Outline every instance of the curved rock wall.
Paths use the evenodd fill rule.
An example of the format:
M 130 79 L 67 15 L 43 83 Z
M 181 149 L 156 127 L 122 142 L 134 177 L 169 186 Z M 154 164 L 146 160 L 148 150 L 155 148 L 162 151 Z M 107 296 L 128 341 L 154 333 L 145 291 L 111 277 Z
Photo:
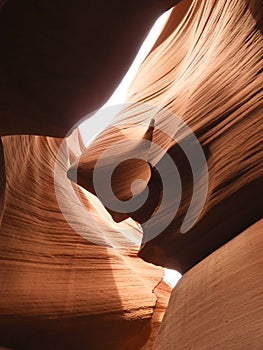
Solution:
M 208 350 L 213 349 L 217 350 L 230 349 L 247 350 L 245 349 L 261 350 L 263 343 L 263 304 L 262 300 L 263 290 L 263 259 L 262 255 L 263 243 L 262 235 L 263 221 L 261 220 L 253 225 L 205 259 L 184 275 L 174 289 L 153 350 L 181 350 L 196 349 Z
M 63 155 L 63 161 L 59 163 L 59 185 L 62 192 L 57 189 L 57 196 L 63 195 L 64 210 L 68 209 L 72 221 L 76 222 L 78 233 L 70 226 L 61 212 L 56 195 L 54 181 L 54 173 L 56 157 L 61 140 L 36 136 L 9 136 L 3 138 L 7 175 L 5 209 L 0 234 L 0 249 L 1 253 L 0 268 L 0 344 L 15 349 L 102 349 L 138 349 L 146 343 L 151 336 L 151 324 L 157 299 L 153 291 L 161 280 L 164 272 L 159 268 L 146 264 L 136 256 L 136 246 L 127 245 L 127 249 L 115 249 L 109 245 L 110 237 L 122 237 L 122 233 L 116 225 L 105 222 L 102 215 L 96 214 L 93 221 L 83 214 L 83 206 L 92 210 L 92 204 L 81 191 L 77 190 L 83 202 L 78 202 L 69 189 L 71 185 L 66 176 L 67 165 L 71 156 L 81 146 L 76 132 L 68 140 Z M 159 326 L 165 305 L 157 311 L 156 321 Z M 93 244 L 96 235 L 101 239 L 102 245 Z M 169 292 L 162 297 L 167 301 Z M 155 325 L 154 335 L 157 330 Z
M 199 218 L 186 234 L 181 234 L 181 226 L 193 196 L 193 182 L 190 171 L 184 165 L 181 174 L 183 185 L 183 198 L 179 209 L 171 222 L 167 220 L 169 226 L 153 239 L 147 239 L 147 229 L 144 233 L 145 245 L 141 248 L 140 256 L 148 261 L 185 272 L 227 241 L 261 218 L 261 195 L 259 190 L 262 186 L 262 144 L 263 122 L 262 86 L 263 82 L 262 67 L 263 46 L 262 27 L 262 19 L 263 15 L 262 2 L 253 0 L 214 1 L 197 0 L 190 2 L 185 0 L 174 9 L 168 22 L 154 48 L 143 63 L 130 87 L 127 102 L 132 104 L 116 118 L 115 123 L 121 125 L 130 123 L 131 129 L 139 123 L 146 124 L 151 118 L 155 118 L 155 130 L 153 134 L 153 143 L 164 147 L 163 154 L 167 151 L 180 170 L 181 152 L 176 142 L 182 144 L 189 136 L 183 127 L 178 127 L 177 117 L 184 121 L 196 135 L 206 155 L 208 168 L 208 188 L 205 206 Z M 167 110 L 170 113 L 138 113 L 138 104 L 146 104 Z M 162 156 L 161 152 L 157 155 L 149 151 L 149 160 L 156 167 Z M 173 132 L 175 140 L 164 135 L 163 130 Z M 179 23 L 177 19 L 177 7 L 179 11 L 179 17 L 184 19 Z M 195 184 L 202 190 L 201 180 Z M 167 214 L 171 205 L 167 203 Z

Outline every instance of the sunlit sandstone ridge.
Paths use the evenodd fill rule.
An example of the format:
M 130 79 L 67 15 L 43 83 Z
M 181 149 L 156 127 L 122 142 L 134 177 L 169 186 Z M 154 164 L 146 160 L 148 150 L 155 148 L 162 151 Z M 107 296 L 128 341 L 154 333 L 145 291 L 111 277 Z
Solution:
M 206 204 L 200 218 L 188 233 L 182 236 L 180 232 L 181 223 L 188 208 L 191 195 L 191 181 L 185 180 L 185 186 L 190 192 L 183 200 L 180 208 L 173 221 L 161 235 L 147 243 L 140 252 L 140 256 L 148 261 L 166 266 L 184 272 L 226 242 L 262 217 L 262 202 L 263 170 L 262 166 L 263 152 L 262 144 L 263 126 L 263 76 L 262 72 L 263 42 L 262 29 L 263 5 L 261 1 L 207 1 L 198 0 L 189 3 L 189 10 L 178 26 L 173 27 L 177 20 L 176 8 L 154 49 L 142 65 L 130 88 L 128 101 L 134 102 L 138 101 L 164 107 L 185 121 L 198 138 L 206 154 L 209 174 L 209 186 Z M 175 161 L 180 157 L 180 152 L 162 137 L 158 130 L 173 122 L 162 117 L 161 113 L 155 117 L 157 133 L 153 133 L 153 142 L 163 144 Z M 141 121 L 142 116 L 133 116 L 130 111 L 130 123 Z M 187 137 L 179 130 L 174 130 L 179 140 Z
M 118 250 L 110 247 L 112 241 L 126 239 L 116 225 L 110 225 L 79 190 L 83 202 L 77 201 L 70 189 L 65 166 L 73 155 L 79 145 L 78 133 L 73 133 L 69 140 L 63 159 L 58 166 L 58 175 L 60 179 L 58 193 L 63 193 L 63 201 L 73 222 L 77 222 L 77 234 L 66 221 L 59 208 L 54 187 L 55 155 L 62 140 L 37 136 L 9 136 L 3 138 L 5 151 L 7 179 L 6 194 L 6 206 L 1 228 L 0 301 L 0 344 L 15 349 L 101 349 L 105 346 L 109 349 L 138 349 L 148 342 L 154 342 L 150 337 L 155 336 L 162 318 L 171 289 L 166 285 L 155 293 L 155 289 L 163 276 L 163 272 L 160 268 L 147 264 L 137 257 L 135 248 Z M 94 220 L 88 220 L 88 216 L 83 215 L 83 205 L 92 212 Z M 94 237 L 100 239 L 101 245 L 93 245 Z M 158 292 L 162 296 L 157 299 Z
M 130 216 L 141 223 L 143 228 L 143 243 L 139 256 L 149 262 L 178 270 L 184 273 L 226 242 L 260 219 L 262 215 L 262 196 L 261 192 L 263 175 L 262 163 L 263 153 L 262 145 L 263 123 L 262 61 L 263 53 L 262 20 L 262 4 L 258 1 L 207 1 L 198 0 L 182 2 L 174 9 L 164 29 L 152 50 L 142 64 L 129 89 L 127 104 L 111 124 L 82 154 L 76 163 L 72 165 L 72 169 L 78 169 L 77 183 L 93 193 L 93 168 L 103 152 L 111 147 L 121 139 L 131 138 L 135 135 L 143 141 L 147 127 L 154 119 L 154 127 L 151 138 L 152 146 L 146 150 L 147 156 L 144 168 L 138 163 L 137 167 L 130 165 L 119 167 L 118 180 L 112 180 L 112 188 L 121 183 L 123 191 L 118 198 L 127 198 L 129 192 L 122 183 L 132 182 L 134 171 L 141 171 L 141 179 L 147 179 L 150 164 L 153 170 L 158 168 L 165 154 L 169 155 L 177 167 L 181 177 L 182 189 L 182 199 L 178 210 L 170 220 L 169 215 L 176 202 L 177 197 L 166 202 L 163 198 L 162 180 L 167 176 L 175 174 L 174 168 L 166 166 L 164 173 L 158 176 L 154 170 L 148 182 L 150 193 L 148 202 L 136 212 L 122 214 L 123 219 Z M 208 170 L 208 180 L 203 183 L 206 165 L 198 164 L 197 177 L 193 179 L 193 167 L 196 157 L 191 160 L 180 146 L 185 143 L 193 156 L 196 148 L 196 143 L 191 136 L 194 132 L 203 150 Z M 191 201 L 199 202 L 207 190 L 207 195 L 203 210 L 186 234 L 180 231 L 189 211 Z M 152 237 L 152 232 L 159 223 L 168 221 L 166 226 L 156 237 Z M 122 145 L 122 154 L 127 153 L 127 158 L 133 157 L 128 145 Z M 107 168 L 117 159 L 116 155 L 107 160 Z M 178 118 L 187 124 L 190 130 L 178 125 Z M 163 203 L 162 211 L 158 218 L 159 222 L 153 220 Z M 121 217 L 116 212 L 112 216 L 118 223 Z M 135 145 L 134 154 L 140 153 L 139 147 Z M 187 220 L 195 215 L 193 210 Z M 149 216 L 153 218 L 150 224 Z M 155 145 L 160 146 L 156 151 Z
M 177 145 L 160 131 L 164 125 L 172 129 L 173 121 L 156 114 L 152 141 L 162 146 L 183 169 L 184 195 L 179 211 L 167 229 L 159 236 L 142 246 L 139 255 L 145 260 L 156 264 L 175 268 L 185 273 L 180 284 L 174 289 L 160 333 L 155 339 L 169 296 L 169 287 L 161 282 L 164 271 L 137 258 L 138 247 L 130 242 L 138 242 L 141 233 L 129 221 L 116 225 L 95 197 L 67 179 L 67 171 L 77 158 L 89 162 L 88 152 L 93 148 L 84 149 L 77 130 L 68 138 L 62 158 L 55 164 L 62 136 L 84 115 L 103 104 L 129 65 L 140 43 L 157 16 L 176 2 L 157 1 L 131 2 L 109 1 L 99 5 L 90 23 L 86 17 L 90 2 L 84 1 L 10 1 L 6 2 L 0 13 L 0 117 L 1 127 L 0 166 L 0 206 L 2 222 L 0 230 L 0 347 L 15 349 L 126 349 L 196 349 L 211 349 L 225 350 L 228 346 L 240 350 L 262 350 L 262 299 L 263 287 L 261 250 L 262 240 L 261 202 L 262 174 L 262 2 L 254 0 L 184 0 L 175 7 L 168 22 L 130 87 L 127 102 L 134 104 L 114 119 L 115 129 L 111 126 L 95 141 L 105 148 L 116 140 L 116 133 L 133 133 L 137 124 L 149 125 L 152 116 L 135 114 L 133 107 L 142 102 L 165 108 L 186 122 L 196 134 L 205 152 L 209 171 L 209 191 L 203 212 L 191 231 L 182 235 L 180 227 L 191 197 L 191 177 Z M 149 153 L 149 162 L 153 168 L 164 155 Z M 157 178 L 154 195 L 155 200 L 160 198 L 160 183 Z M 76 230 L 65 219 L 58 204 L 59 196 L 63 201 L 64 213 Z M 129 171 L 123 166 L 121 177 L 129 182 Z M 132 233 L 128 240 L 124 233 L 128 226 Z M 152 214 L 153 207 L 137 215 Z M 181 140 L 188 136 L 175 129 Z M 54 184 L 54 169 L 59 180 Z M 80 195 L 81 201 L 76 201 L 75 193 Z M 92 34 L 99 28 L 99 37 Z M 116 249 L 119 245 L 127 248 Z

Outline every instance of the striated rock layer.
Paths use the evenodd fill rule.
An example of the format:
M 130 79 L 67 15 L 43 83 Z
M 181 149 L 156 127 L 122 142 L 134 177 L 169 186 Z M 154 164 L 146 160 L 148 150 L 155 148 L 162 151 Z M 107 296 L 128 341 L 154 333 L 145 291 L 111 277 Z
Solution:
M 161 269 L 148 264 L 136 257 L 137 246 L 129 241 L 132 237 L 125 237 L 121 230 L 125 231 L 125 225 L 120 229 L 108 218 L 104 219 L 99 209 L 95 207 L 79 189 L 73 188 L 66 176 L 67 167 L 75 153 L 80 151 L 81 146 L 77 133 L 73 133 L 64 148 L 62 156 L 56 165 L 57 152 L 62 140 L 36 136 L 9 136 L 3 138 L 7 176 L 5 208 L 0 234 L 1 238 L 0 243 L 0 345 L 9 349 L 139 349 L 150 339 L 152 330 L 156 334 L 169 296 L 167 292 L 162 293 L 162 301 L 157 303 L 156 314 L 155 309 L 157 299 L 154 290 L 161 280 L 163 273 Z M 122 248 L 126 243 L 127 249 L 115 249 L 118 240 L 122 240 Z M 74 229 L 66 222 L 67 214 L 76 225 Z M 87 213 L 87 209 L 95 214 L 92 220 Z M 63 208 L 57 204 L 63 200 Z M 76 192 L 82 201 L 77 201 Z M 59 180 L 54 178 L 54 171 Z
M 127 68 L 143 37 L 159 13 L 175 3 L 156 1 L 141 3 L 115 1 L 106 3 L 102 6 L 85 1 L 63 2 L 40 1 L 1 1 L 0 24 L 0 119 L 2 140 L 0 146 L 0 218 L 2 222 L 0 230 L 0 345 L 7 348 L 20 349 L 151 349 L 167 300 L 169 288 L 161 283 L 162 269 L 143 262 L 136 256 L 141 236 L 140 228 L 131 220 L 119 225 L 115 224 L 97 199 L 70 182 L 65 175 L 69 167 L 85 151 L 76 131 L 65 141 L 47 136 L 63 137 L 72 125 L 104 102 Z M 143 243 L 139 255 L 147 261 L 185 272 L 197 264 L 185 277 L 177 288 L 156 344 L 156 349 L 173 348 L 181 343 L 181 349 L 199 344 L 205 348 L 226 347 L 229 341 L 241 341 L 247 346 L 263 343 L 259 335 L 262 327 L 261 309 L 261 261 L 256 242 L 260 248 L 260 222 L 206 259 L 209 254 L 261 218 L 262 155 L 262 58 L 263 50 L 262 27 L 262 3 L 256 0 L 184 0 L 174 10 L 154 48 L 143 63 L 130 88 L 127 101 L 131 104 L 113 120 L 117 127 L 105 130 L 106 137 L 100 141 L 104 150 L 114 142 L 121 129 L 127 137 L 136 134 L 142 136 L 153 117 L 155 125 L 150 140 L 163 148 L 159 153 L 147 149 L 148 160 L 139 168 L 131 165 L 133 172 L 146 171 L 142 176 L 153 190 L 153 200 L 136 213 L 135 219 L 143 224 Z M 189 208 L 193 189 L 189 163 L 176 143 L 188 140 L 189 134 L 175 122 L 177 116 L 188 125 L 198 138 L 207 160 L 209 179 L 207 197 L 202 213 L 189 232 L 182 234 L 181 225 Z M 179 210 L 159 236 L 153 238 L 143 219 L 154 214 L 162 198 L 161 179 L 154 170 L 167 151 L 182 172 L 183 196 Z M 137 108 L 142 103 L 168 110 L 170 115 L 160 112 L 153 115 Z M 124 176 L 123 188 L 127 189 L 131 173 L 124 165 L 116 176 Z M 181 331 L 175 344 L 172 321 L 174 317 L 173 302 L 177 310 L 176 331 Z M 172 202 L 167 202 L 161 220 L 173 209 Z M 204 171 L 200 168 L 197 195 L 202 193 L 201 179 Z M 222 260 L 232 274 L 222 276 Z M 234 310 L 235 320 L 227 306 L 220 314 L 222 302 Z M 176 141 L 164 134 L 169 129 L 176 137 Z M 35 134 L 46 136 L 7 136 L 14 134 Z M 208 317 L 199 314 L 209 304 Z M 191 281 L 196 281 L 196 295 L 191 288 Z M 226 331 L 226 323 L 231 323 L 231 333 Z M 216 327 L 212 328 L 211 319 L 215 321 Z M 213 284 L 214 278 L 218 280 L 218 286 Z M 119 195 L 126 199 L 126 192 Z
M 105 149 L 110 148 L 117 140 L 120 130 L 130 137 L 142 137 L 151 119 L 155 120 L 152 142 L 146 161 L 154 168 L 158 169 L 167 152 L 175 164 L 174 168 L 167 166 L 159 177 L 153 171 L 149 184 L 149 188 L 158 204 L 151 208 L 149 203 L 135 214 L 143 228 L 143 244 L 138 255 L 149 262 L 176 269 L 182 273 L 188 270 L 226 242 L 260 219 L 263 215 L 261 210 L 263 177 L 262 161 L 263 157 L 262 139 L 263 129 L 263 94 L 262 90 L 263 80 L 262 67 L 263 47 L 262 24 L 263 13 L 261 0 L 235 0 L 231 1 L 217 0 L 182 1 L 173 11 L 160 37 L 143 63 L 130 87 L 126 106 L 113 121 L 115 128 L 111 125 L 94 143 L 98 148 Z M 197 176 L 193 178 L 192 167 L 196 160 L 196 142 L 191 140 L 192 134 L 197 137 L 206 159 L 208 179 L 203 182 L 206 164 L 200 162 Z M 178 191 L 170 200 L 165 202 L 160 184 L 166 176 L 173 176 L 175 180 L 170 182 L 168 191 L 172 190 L 175 181 Z M 88 163 L 92 145 L 83 152 L 78 171 L 85 188 L 85 167 L 83 163 Z M 127 181 L 133 173 L 128 166 L 122 168 L 122 177 Z M 202 201 L 206 193 L 204 205 L 200 215 L 195 216 L 195 210 Z M 175 166 L 179 171 L 182 184 L 181 194 L 176 177 Z M 167 223 L 153 238 L 152 232 L 161 223 Z M 190 129 L 178 124 L 178 119 L 184 122 Z M 188 230 L 184 231 L 183 224 L 190 223 Z M 179 209 L 175 210 L 178 197 L 180 201 Z M 163 208 L 160 215 L 156 215 L 159 207 Z M 187 146 L 190 151 L 186 154 L 183 145 Z M 152 220 L 143 220 L 150 215 Z M 156 151 L 155 144 L 161 147 Z M 126 150 L 122 146 L 122 153 Z
M 103 131 L 71 167 L 77 174 L 75 181 L 94 194 L 94 183 L 99 172 L 106 174 L 112 165 L 116 166 L 118 176 L 110 178 L 105 175 L 105 182 L 111 183 L 112 190 L 118 199 L 130 198 L 135 175 L 147 182 L 149 193 L 148 198 L 138 210 L 117 212 L 111 205 L 112 195 L 96 194 L 117 222 L 129 216 L 142 224 L 143 240 L 139 256 L 151 263 L 172 268 L 184 273 L 216 249 L 262 217 L 261 204 L 262 200 L 263 172 L 262 164 L 263 154 L 262 142 L 263 128 L 263 87 L 262 63 L 263 51 L 262 20 L 262 6 L 259 1 L 235 0 L 229 2 L 218 0 L 182 1 L 173 11 L 164 29 L 149 55 L 144 61 L 130 87 L 127 102 L 110 126 Z M 135 162 L 133 158 L 145 155 L 143 164 Z M 148 143 L 140 148 L 133 142 L 137 139 L 137 144 L 147 139 Z M 123 155 L 133 161 L 120 162 Z M 151 131 L 150 138 L 145 138 L 148 126 Z M 168 164 L 167 153 L 173 161 Z M 104 150 L 112 149 L 104 156 Z M 201 151 L 204 158 L 199 157 Z M 141 193 L 135 190 L 139 197 Z
M 263 13 L 262 2 L 254 0 L 214 1 L 197 0 L 192 2 L 184 1 L 175 8 L 161 37 L 143 64 L 130 88 L 129 101 L 134 102 L 138 101 L 164 107 L 187 123 L 195 134 L 204 150 L 207 158 L 209 182 L 206 203 L 199 219 L 187 233 L 181 235 L 181 226 L 192 197 L 192 183 L 181 170 L 185 196 L 178 211 L 169 226 L 159 236 L 148 242 L 141 249 L 140 256 L 148 261 L 185 272 L 216 249 L 262 217 L 261 204 L 262 200 L 263 172 L 262 166 L 263 152 L 262 144 L 263 126 L 263 94 L 262 90 L 263 82 L 262 66 L 263 48 L 262 23 Z M 156 131 L 153 135 L 153 142 L 164 145 L 166 149 L 170 147 L 170 153 L 175 162 L 180 158 L 180 152 L 176 148 L 172 150 L 172 142 L 167 144 L 162 137 L 158 135 L 158 129 L 164 129 L 166 125 L 173 127 L 172 120 L 156 115 Z M 186 138 L 174 125 L 174 132 L 178 140 Z M 178 24 L 177 7 L 184 16 L 182 21 Z M 130 122 L 142 119 L 137 116 L 130 118 Z
M 205 259 L 184 275 L 174 289 L 153 350 L 187 350 L 191 349 L 198 350 L 208 350 L 212 349 L 219 350 L 232 349 L 245 350 L 249 349 L 261 350 L 263 345 L 263 335 L 262 331 L 263 325 L 263 257 L 262 253 L 263 245 L 263 219 L 253 225 Z

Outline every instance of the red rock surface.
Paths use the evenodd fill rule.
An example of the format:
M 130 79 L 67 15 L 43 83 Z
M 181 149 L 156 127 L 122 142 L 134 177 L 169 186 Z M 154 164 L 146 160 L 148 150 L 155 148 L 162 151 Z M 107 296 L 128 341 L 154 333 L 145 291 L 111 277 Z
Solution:
M 147 343 L 141 348 L 145 350 L 149 350 L 153 349 L 156 338 L 158 332 L 164 315 L 163 310 L 167 308 L 169 298 L 171 294 L 171 287 L 163 281 L 161 281 L 159 285 L 155 288 L 155 293 L 158 299 L 157 303 L 156 304 L 154 312 L 154 316 L 151 321 L 152 331 L 151 336 L 147 342 Z
M 0 140 L 0 226 L 1 224 L 2 219 L 5 203 L 4 198 L 5 200 L 5 186 L 6 182 L 5 169 L 5 163 L 4 158 L 3 147 L 1 139 Z
M 186 197 L 173 221 L 161 235 L 145 244 L 139 255 L 147 261 L 169 267 L 184 272 L 229 240 L 262 217 L 262 200 L 263 172 L 262 168 L 263 150 L 262 146 L 263 124 L 262 116 L 263 112 L 262 95 L 263 78 L 262 71 L 263 44 L 262 27 L 263 10 L 261 1 L 235 0 L 230 2 L 222 1 L 193 1 L 189 8 L 189 2 L 185 1 L 178 5 L 184 13 L 190 8 L 182 22 L 178 26 L 176 6 L 164 31 L 163 39 L 143 63 L 130 89 L 129 101 L 139 101 L 165 107 L 183 120 L 192 128 L 207 154 L 209 178 L 208 195 L 204 209 L 197 223 L 185 234 L 180 234 L 180 227 L 191 197 L 191 181 L 185 180 L 185 188 L 190 190 L 190 195 L 184 191 Z M 156 128 L 162 128 L 166 120 L 156 117 Z M 176 148 L 170 151 L 175 162 L 180 155 Z M 153 136 L 153 142 L 163 142 L 156 132 Z M 186 177 L 182 171 L 183 182 Z
M 78 233 L 67 223 L 59 207 L 55 192 L 54 177 L 55 161 L 61 140 L 37 136 L 9 136 L 3 138 L 7 173 L 6 206 L 0 233 L 1 237 L 0 244 L 1 257 L 0 264 L 0 345 L 16 349 L 140 349 L 151 337 L 152 322 L 154 322 L 153 331 L 155 335 L 169 295 L 166 291 L 162 295 L 162 307 L 159 303 L 155 311 L 157 299 L 154 290 L 161 280 L 163 272 L 160 268 L 147 264 L 136 256 L 136 248 L 116 249 L 110 247 L 110 243 L 120 239 L 125 248 L 125 238 L 116 224 L 105 221 L 101 213 L 95 215 L 96 221 L 89 220 L 89 215 L 83 215 L 84 206 L 95 211 L 94 205 L 79 191 L 82 202 L 78 202 L 70 190 L 71 183 L 66 176 L 68 160 L 79 146 L 78 134 L 74 133 L 68 142 L 70 147 L 65 149 L 64 162 L 59 163 L 59 182 L 57 190 L 76 225 Z M 109 247 L 93 244 L 95 236 L 103 242 L 107 241 Z
M 112 222 L 97 199 L 73 185 L 66 177 L 67 170 L 83 148 L 77 133 L 73 133 L 60 161 L 55 162 L 62 139 L 48 137 L 63 137 L 80 118 L 103 104 L 126 71 L 147 32 L 159 14 L 176 2 L 164 1 L 127 2 L 41 1 L 0 1 L 0 117 L 2 142 L 0 146 L 0 217 L 2 221 L 0 232 L 0 346 L 16 349 L 151 349 L 170 291 L 161 282 L 163 270 L 137 258 L 137 248 L 130 245 L 133 238 L 137 243 L 141 234 L 133 224 L 131 236 L 124 236 L 131 223 L 119 226 Z M 232 341 L 240 342 L 240 349 L 261 345 L 262 307 L 260 236 L 261 222 L 251 226 L 261 218 L 262 154 L 262 3 L 256 0 L 184 0 L 174 10 L 163 32 L 139 70 L 130 88 L 127 102 L 137 104 L 142 102 L 167 109 L 187 123 L 197 136 L 207 156 L 209 173 L 208 197 L 200 219 L 186 235 L 180 234 L 180 225 L 189 205 L 191 185 L 187 166 L 184 170 L 184 200 L 178 214 L 162 234 L 146 243 L 141 247 L 140 256 L 147 261 L 185 271 L 193 267 L 175 290 L 176 299 L 172 299 L 164 324 L 156 344 L 156 349 L 174 349 L 176 339 L 183 350 L 186 345 L 223 349 Z M 157 115 L 153 142 L 162 145 L 176 159 L 182 160 L 174 143 L 159 131 L 169 121 Z M 116 119 L 132 125 L 147 121 L 142 114 L 136 115 L 131 111 L 128 119 L 124 112 Z M 173 331 L 174 310 L 170 310 L 174 303 L 177 311 L 178 337 Z M 222 304 L 228 305 L 233 308 L 220 311 Z M 206 308 L 209 302 L 208 316 L 200 311 Z M 228 334 L 225 321 L 233 326 Z M 159 162 L 152 156 L 152 166 Z M 21 134 L 36 134 L 45 136 L 26 136 Z M 231 240 L 249 226 L 246 232 Z M 213 285 L 214 278 L 218 280 L 218 287 Z M 211 320 L 218 323 L 214 329 Z
M 171 156 L 181 176 L 182 186 L 182 198 L 179 209 L 170 220 L 166 218 L 174 207 L 178 196 L 174 194 L 174 202 L 168 200 L 159 219 L 167 223 L 167 227 L 161 230 L 158 236 L 152 237 L 152 230 L 159 225 L 159 221 L 148 223 L 143 220 L 150 215 L 153 218 L 162 202 L 162 190 L 158 189 L 163 175 L 152 177 L 152 190 L 157 192 L 158 204 L 150 210 L 148 205 L 142 206 L 138 221 L 142 224 L 144 233 L 142 246 L 139 255 L 148 262 L 185 272 L 229 240 L 262 217 L 261 203 L 262 199 L 263 173 L 262 165 L 263 153 L 262 143 L 263 125 L 262 115 L 263 111 L 262 94 L 263 77 L 262 72 L 263 43 L 262 28 L 262 3 L 254 0 L 215 1 L 197 0 L 192 2 L 184 1 L 174 9 L 168 22 L 154 48 L 142 64 L 130 87 L 126 106 L 113 121 L 115 129 L 108 128 L 94 143 L 105 149 L 113 146 L 121 129 L 132 139 L 133 135 L 140 137 L 153 117 L 155 121 L 152 143 L 164 148 L 157 152 L 150 149 L 147 160 L 157 169 L 166 151 Z M 190 132 L 178 127 L 177 118 L 185 122 L 197 137 L 206 157 L 208 170 L 207 192 L 206 199 L 202 212 L 186 234 L 181 229 L 192 199 L 199 203 L 205 190 L 202 181 L 205 167 L 200 165 L 198 176 L 193 184 L 191 162 L 183 153 L 180 145 L 187 142 Z M 84 169 L 83 161 L 89 164 L 89 156 L 93 146 L 91 145 L 83 153 L 79 167 Z M 150 106 L 166 109 L 171 113 L 149 113 Z M 122 177 L 126 180 L 131 177 L 129 167 L 124 167 Z M 165 134 L 165 128 L 175 133 L 176 141 Z M 170 165 L 165 171 L 165 176 L 176 173 Z M 85 174 L 82 174 L 82 183 L 85 188 Z M 188 143 L 193 151 L 197 145 Z M 180 21 L 177 20 L 177 8 Z M 122 153 L 127 150 L 122 146 Z M 198 191 L 193 191 L 194 185 Z M 112 157 L 113 164 L 116 157 Z
M 245 350 L 249 349 L 262 350 L 263 340 L 263 257 L 262 253 L 263 245 L 263 220 L 261 220 L 230 241 L 194 267 L 183 276 L 174 289 L 153 350 L 183 350 L 196 349 L 208 350 L 212 349 L 219 350 L 232 349 Z
M 0 141 L 0 220 L 4 214 L 1 228 L 0 299 L 0 344 L 3 348 L 36 349 L 88 349 L 139 348 L 151 339 L 152 322 L 155 335 L 160 321 L 160 310 L 164 310 L 164 306 L 155 308 L 157 299 L 153 291 L 163 275 L 163 270 L 144 263 L 136 257 L 136 249 L 128 248 L 123 251 L 96 245 L 80 236 L 98 237 L 105 235 L 107 240 L 123 241 L 122 234 L 116 226 L 105 222 L 97 208 L 93 210 L 98 223 L 90 225 L 71 192 L 62 199 L 82 235 L 77 234 L 65 220 L 58 205 L 54 187 L 54 163 L 60 140 L 35 136 L 3 137 L 5 165 Z M 174 5 L 176 1 L 127 2 L 117 1 L 94 2 L 46 1 L 33 2 L 28 0 L 16 2 L 2 0 L 0 4 L 0 76 L 0 135 L 25 134 L 35 134 L 59 137 L 65 135 L 80 118 L 97 108 L 108 98 L 129 66 L 145 36 L 156 18 L 165 10 Z M 61 173 L 68 168 L 59 164 L 62 193 L 70 183 Z M 89 209 L 94 205 L 79 191 L 82 205 Z M 71 143 L 71 148 L 78 148 L 79 140 L 75 134 Z M 68 156 L 67 167 L 72 160 L 74 152 L 70 149 Z M 169 295 L 165 291 L 161 298 L 166 301 Z M 5 194 L 5 167 L 8 173 Z

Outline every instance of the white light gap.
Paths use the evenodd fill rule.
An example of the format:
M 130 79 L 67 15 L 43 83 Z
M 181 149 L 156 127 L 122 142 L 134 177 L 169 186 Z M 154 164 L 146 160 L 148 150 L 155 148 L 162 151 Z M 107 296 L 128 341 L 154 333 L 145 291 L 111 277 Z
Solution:
M 101 110 L 106 107 L 109 106 L 119 105 L 125 102 L 126 97 L 128 88 L 133 79 L 134 78 L 139 67 L 147 55 L 150 51 L 159 35 L 167 20 L 170 14 L 171 10 L 169 10 L 159 17 L 148 34 L 131 66 L 121 82 L 110 98 L 101 109 Z M 114 117 L 114 115 L 109 118 L 105 121 L 105 113 L 101 113 L 98 111 L 91 117 L 79 125 L 79 130 L 86 146 L 96 137 L 96 135 L 106 128 L 110 123 Z M 174 270 L 164 268 L 165 273 L 164 280 L 167 283 L 173 288 L 177 283 L 181 277 L 180 273 Z

